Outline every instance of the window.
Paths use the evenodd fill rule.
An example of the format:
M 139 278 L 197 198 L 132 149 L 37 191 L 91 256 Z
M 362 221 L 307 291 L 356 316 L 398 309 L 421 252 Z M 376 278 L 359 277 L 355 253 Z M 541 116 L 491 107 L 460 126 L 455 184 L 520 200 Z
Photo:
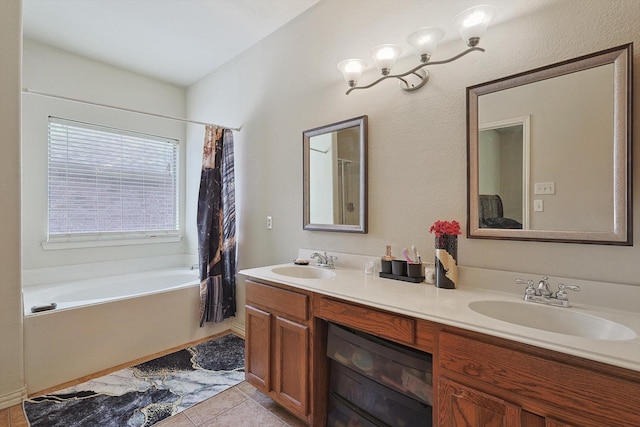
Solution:
M 179 224 L 177 174 L 178 140 L 169 139 L 62 119 L 49 116 L 48 142 L 48 242 L 145 238 L 179 234 Z

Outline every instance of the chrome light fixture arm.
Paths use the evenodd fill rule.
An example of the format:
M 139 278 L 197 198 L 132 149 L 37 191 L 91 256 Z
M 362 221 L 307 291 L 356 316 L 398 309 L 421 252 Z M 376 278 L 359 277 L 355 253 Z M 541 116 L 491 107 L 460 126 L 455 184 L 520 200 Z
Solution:
M 461 12 L 455 17 L 453 24 L 460 34 L 468 49 L 453 57 L 442 61 L 429 62 L 436 49 L 438 43 L 444 36 L 444 30 L 437 27 L 423 27 L 409 34 L 407 38 L 407 42 L 419 58 L 420 64 L 408 71 L 400 74 L 391 74 L 391 70 L 402 53 L 402 47 L 396 44 L 382 44 L 375 47 L 370 51 L 371 57 L 376 67 L 382 76 L 372 83 L 364 86 L 358 86 L 358 81 L 368 67 L 368 62 L 358 58 L 351 58 L 340 61 L 337 66 L 349 87 L 346 93 L 347 95 L 354 90 L 370 88 L 389 78 L 398 78 L 400 88 L 406 91 L 414 91 L 424 86 L 429 81 L 429 73 L 424 67 L 452 62 L 473 51 L 480 51 L 484 53 L 484 49 L 477 47 L 487 28 L 496 13 L 496 8 L 490 5 L 479 5 L 467 9 Z
M 438 65 L 450 63 L 474 51 L 485 52 L 485 49 L 478 47 L 472 47 L 450 58 L 445 60 L 422 63 L 410 70 L 400 74 L 386 75 L 367 85 L 363 86 L 355 86 L 351 87 L 346 91 L 346 95 L 350 94 L 353 91 L 359 89 L 368 89 L 389 78 L 395 78 L 403 82 L 406 87 L 402 87 L 403 90 L 408 91 L 413 91 L 419 89 L 427 83 L 429 79 L 429 75 L 422 68 L 429 66 Z M 416 85 L 411 85 L 403 78 L 412 74 L 418 77 L 421 81 Z

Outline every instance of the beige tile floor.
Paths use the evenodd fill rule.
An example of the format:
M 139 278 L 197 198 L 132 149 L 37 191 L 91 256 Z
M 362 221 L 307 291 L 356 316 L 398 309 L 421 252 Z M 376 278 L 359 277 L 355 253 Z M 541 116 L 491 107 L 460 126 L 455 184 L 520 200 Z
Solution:
M 20 404 L 4 409 L 0 410 L 0 427 L 28 427 L 28 423 L 22 409 L 22 405 Z
M 248 427 L 305 427 L 303 423 L 245 381 L 194 406 L 155 425 L 154 427 Z M 17 405 L 0 411 L 0 427 L 28 427 L 21 405 Z
M 154 427 L 227 427 L 231 426 L 246 427 L 302 427 L 306 425 L 296 418 L 265 395 L 246 382 L 242 382 L 207 400 L 191 407 L 155 425 Z

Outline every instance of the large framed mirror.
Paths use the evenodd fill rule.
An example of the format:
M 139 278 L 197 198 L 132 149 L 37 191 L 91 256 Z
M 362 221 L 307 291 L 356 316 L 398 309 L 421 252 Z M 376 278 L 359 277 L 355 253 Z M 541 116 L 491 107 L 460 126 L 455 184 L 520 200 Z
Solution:
M 632 245 L 632 152 L 632 43 L 603 51 L 467 88 L 468 176 L 468 215 L 467 234 L 469 238 L 506 239 L 622 245 Z
M 307 230 L 363 233 L 367 233 L 367 128 L 368 120 L 367 115 L 304 131 L 303 136 L 303 173 L 304 177 L 303 228 Z

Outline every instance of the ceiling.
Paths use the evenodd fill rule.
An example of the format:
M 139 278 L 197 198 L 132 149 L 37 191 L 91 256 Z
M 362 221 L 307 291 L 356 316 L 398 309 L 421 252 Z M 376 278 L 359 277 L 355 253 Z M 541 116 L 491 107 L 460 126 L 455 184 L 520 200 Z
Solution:
M 217 68 L 276 30 L 315 4 L 319 0 L 23 0 L 23 30 L 24 36 L 68 51 L 181 86 L 190 86 Z
M 184 87 L 190 86 L 316 4 L 320 0 L 22 0 L 24 36 L 65 50 Z M 425 15 L 431 22 L 448 23 L 444 28 L 449 39 L 458 38 L 457 33 L 450 22 L 452 17 L 463 9 L 478 4 L 479 0 L 331 0 L 337 2 L 355 2 L 362 5 L 360 17 L 351 17 L 367 25 L 354 34 L 363 39 L 370 35 L 371 42 L 389 42 L 376 38 L 399 33 L 388 40 L 402 40 L 408 28 L 414 29 L 424 26 Z M 559 0 L 482 0 L 493 5 L 499 10 L 495 23 L 516 19 Z

